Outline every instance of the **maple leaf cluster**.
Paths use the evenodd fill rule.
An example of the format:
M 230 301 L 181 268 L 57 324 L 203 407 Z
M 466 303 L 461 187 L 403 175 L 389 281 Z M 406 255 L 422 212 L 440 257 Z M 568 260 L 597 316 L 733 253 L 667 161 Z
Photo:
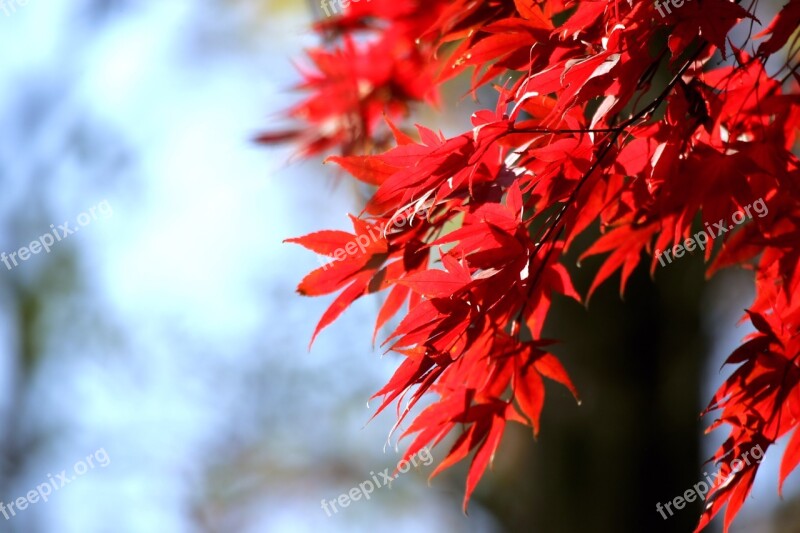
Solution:
M 731 433 L 713 458 L 725 480 L 712 486 L 698 532 L 726 505 L 725 530 L 751 490 L 758 462 L 733 472 L 733 461 L 755 445 L 766 449 L 785 434 L 793 432 L 781 466 L 780 485 L 800 460 L 800 168 L 793 152 L 800 118 L 798 63 L 800 0 L 790 0 L 758 34 L 758 1 L 745 6 L 726 0 L 696 0 L 662 18 L 652 2 L 543 0 L 375 0 L 353 4 L 343 15 L 315 24 L 327 45 L 307 52 L 315 68 L 304 71 L 300 88 L 310 95 L 288 112 L 304 126 L 259 136 L 260 142 L 297 141 L 304 156 L 338 151 L 328 159 L 376 190 L 360 215 L 351 217 L 354 232 L 324 231 L 289 240 L 337 260 L 308 274 L 298 288 L 305 295 L 339 294 L 320 321 L 314 335 L 337 318 L 357 298 L 386 290 L 374 332 L 401 316 L 383 345 L 404 357 L 393 377 L 375 396 L 383 399 L 378 411 L 397 401 L 399 427 L 422 397 L 436 397 L 410 423 L 400 436 L 413 436 L 406 458 L 456 432 L 455 442 L 433 474 L 471 456 L 464 507 L 493 456 L 509 421 L 530 425 L 537 434 L 545 396 L 543 377 L 561 383 L 577 397 L 575 386 L 541 334 L 555 293 L 582 302 L 562 261 L 565 253 L 585 230 L 598 225 L 602 234 L 580 256 L 607 255 L 584 299 L 613 274 L 621 270 L 621 294 L 633 270 L 648 257 L 651 274 L 658 264 L 654 253 L 685 241 L 696 227 L 711 224 L 763 198 L 769 213 L 725 234 L 704 252 L 708 275 L 731 265 L 754 270 L 756 296 L 745 317 L 757 330 L 726 362 L 737 366 L 706 409 L 719 415 L 710 429 L 725 425 Z M 496 107 L 473 113 L 471 130 L 450 138 L 418 124 L 414 136 L 401 126 L 415 104 L 438 105 L 437 86 L 471 69 L 471 92 L 491 83 L 498 95 Z M 744 43 L 735 43 L 730 32 L 736 26 L 750 28 Z M 356 240 L 365 244 L 344 255 L 337 252 Z

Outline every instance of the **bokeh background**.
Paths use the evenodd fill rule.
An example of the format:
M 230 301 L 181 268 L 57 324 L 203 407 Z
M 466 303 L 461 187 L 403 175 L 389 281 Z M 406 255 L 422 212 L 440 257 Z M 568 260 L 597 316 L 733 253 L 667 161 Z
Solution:
M 394 439 L 387 439 L 395 417 L 391 410 L 367 423 L 376 406 L 366 401 L 388 378 L 399 361 L 370 345 L 371 327 L 380 301 L 361 299 L 307 351 L 313 327 L 332 298 L 304 299 L 293 291 L 299 279 L 319 264 L 312 254 L 281 240 L 323 228 L 347 228 L 346 212 L 358 212 L 359 192 L 318 160 L 291 163 L 292 149 L 265 148 L 250 142 L 255 133 L 280 125 L 279 113 L 299 98 L 288 89 L 299 80 L 291 62 L 316 42 L 308 27 L 318 8 L 299 1 L 235 0 L 28 0 L 0 20 L 0 251 L 13 251 L 105 200 L 114 212 L 11 270 L 0 263 L 0 500 L 10 502 L 102 448 L 111 460 L 8 519 L 0 515 L 0 532 L 118 533 L 367 531 L 578 532 L 692 531 L 700 510 L 694 503 L 665 522 L 654 509 L 702 480 L 703 464 L 724 435 L 705 436 L 698 414 L 727 372 L 719 364 L 748 331 L 733 327 L 751 298 L 747 273 L 727 272 L 705 285 L 699 257 L 686 258 L 657 272 L 655 285 L 644 271 L 635 276 L 623 302 L 613 281 L 596 294 L 589 309 L 561 300 L 546 334 L 566 340 L 557 350 L 583 395 L 580 408 L 558 387 L 550 388 L 538 443 L 523 427 L 510 430 L 471 504 L 468 518 L 461 511 L 465 470 L 460 466 L 428 483 L 433 466 L 415 469 L 329 518 L 320 506 L 401 459 Z M 782 502 L 776 491 L 778 449 L 766 461 L 734 532 L 800 532 L 798 477 L 790 478 Z M 424 115 L 424 123 L 451 133 L 459 131 L 474 106 L 457 81 L 445 90 L 451 113 Z M 595 262 L 575 270 L 585 292 Z M 437 463 L 446 451 L 432 450 Z

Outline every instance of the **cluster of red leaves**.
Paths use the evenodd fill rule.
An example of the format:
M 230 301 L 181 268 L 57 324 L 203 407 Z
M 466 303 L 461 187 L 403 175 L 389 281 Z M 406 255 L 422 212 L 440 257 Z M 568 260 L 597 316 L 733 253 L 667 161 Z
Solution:
M 781 467 L 780 484 L 800 461 L 800 169 L 793 149 L 800 120 L 797 55 L 800 0 L 790 0 L 757 36 L 757 0 L 745 7 L 727 0 L 696 0 L 661 18 L 652 2 L 615 0 L 375 0 L 353 4 L 345 15 L 316 25 L 331 45 L 309 52 L 317 71 L 305 72 L 302 87 L 312 94 L 289 113 L 306 121 L 304 129 L 262 135 L 262 142 L 298 139 L 305 156 L 338 147 L 340 155 L 329 158 L 376 190 L 360 217 L 352 217 L 355 232 L 324 231 L 291 240 L 318 253 L 331 255 L 363 236 L 369 244 L 306 276 L 298 290 L 308 296 L 342 291 L 318 324 L 317 332 L 362 295 L 389 290 L 378 317 L 375 333 L 400 312 L 403 317 L 383 345 L 405 357 L 390 382 L 375 395 L 384 398 L 378 412 L 397 400 L 399 424 L 428 392 L 439 396 L 414 418 L 402 435 L 415 435 L 406 456 L 439 442 L 454 429 L 461 433 L 434 474 L 471 455 L 464 506 L 499 444 L 507 421 L 529 424 L 536 434 L 544 399 L 543 376 L 558 382 L 578 394 L 541 333 L 554 292 L 581 301 L 560 258 L 578 235 L 594 224 L 603 233 L 580 257 L 608 253 L 586 297 L 615 272 L 621 269 L 621 293 L 632 271 L 649 255 L 651 273 L 657 265 L 654 253 L 685 241 L 694 228 L 714 223 L 763 198 L 769 213 L 719 237 L 705 252 L 708 276 L 729 265 L 754 269 L 757 296 L 746 317 L 758 331 L 728 358 L 737 367 L 706 410 L 722 412 L 712 428 L 727 424 L 732 433 L 713 458 L 726 479 L 740 455 L 758 444 L 765 450 L 784 434 L 794 430 Z M 435 86 L 471 68 L 473 90 L 506 74 L 495 109 L 473 114 L 473 129 L 450 139 L 417 125 L 418 142 L 393 124 L 407 116 L 411 102 L 436 102 Z M 753 462 L 711 489 L 698 532 L 727 504 L 726 529 L 748 495 L 759 464 Z M 737 46 L 729 35 L 736 25 L 750 34 Z

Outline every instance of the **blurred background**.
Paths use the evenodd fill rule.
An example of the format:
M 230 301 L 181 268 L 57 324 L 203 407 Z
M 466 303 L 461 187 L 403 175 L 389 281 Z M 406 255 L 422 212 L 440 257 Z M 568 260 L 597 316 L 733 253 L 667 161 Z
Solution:
M 10 255 L 66 222 L 80 230 L 14 266 L 0 265 L 0 498 L 6 505 L 67 470 L 75 479 L 39 502 L 0 518 L 0 532 L 60 532 L 75 533 L 384 531 L 565 532 L 692 531 L 701 507 L 696 502 L 664 521 L 655 509 L 703 480 L 704 462 L 724 435 L 701 436 L 707 424 L 697 416 L 727 372 L 719 364 L 747 332 L 733 327 L 752 297 L 748 274 L 728 271 L 704 286 L 700 258 L 687 258 L 657 272 L 655 284 L 639 271 L 622 303 L 612 280 L 593 299 L 591 309 L 561 300 L 546 335 L 565 340 L 557 351 L 583 395 L 579 408 L 562 388 L 550 388 L 538 443 L 525 428 L 515 427 L 506 436 L 465 517 L 461 510 L 465 472 L 462 466 L 427 482 L 434 465 L 416 468 L 330 517 L 320 505 L 397 463 L 402 455 L 388 435 L 395 418 L 391 409 L 367 424 L 376 405 L 366 401 L 389 377 L 399 360 L 371 347 L 370 335 L 379 300 L 360 300 L 307 351 L 311 332 L 331 298 L 302 299 L 293 288 L 318 263 L 314 255 L 281 240 L 325 228 L 347 228 L 346 212 L 359 212 L 357 191 L 318 160 L 289 163 L 293 149 L 264 148 L 249 141 L 299 97 L 288 90 L 299 79 L 291 63 L 317 41 L 308 29 L 315 9 L 300 1 L 236 0 L 28 0 L 25 5 L 7 0 L 0 16 L 0 250 Z M 790 477 L 782 502 L 776 492 L 778 449 L 765 462 L 752 495 L 732 531 L 800 532 L 798 476 Z M 426 115 L 423 122 L 452 134 L 461 130 L 475 103 L 458 99 L 465 89 L 457 82 L 446 89 L 453 115 Z M 109 458 L 80 474 L 76 465 L 101 449 Z M 576 274 L 584 292 L 596 264 L 588 262 Z M 92 207 L 109 206 L 83 226 Z M 435 465 L 446 451 L 433 449 Z

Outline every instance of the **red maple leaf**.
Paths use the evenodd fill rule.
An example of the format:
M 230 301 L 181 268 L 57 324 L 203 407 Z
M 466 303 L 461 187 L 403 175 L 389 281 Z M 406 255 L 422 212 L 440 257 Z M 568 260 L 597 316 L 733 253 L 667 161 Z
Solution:
M 662 252 L 702 254 L 709 276 L 724 267 L 740 266 L 754 271 L 756 297 L 746 317 L 758 331 L 728 358 L 736 368 L 705 411 L 720 414 L 710 429 L 727 425 L 731 434 L 712 459 L 720 469 L 698 527 L 699 532 L 726 505 L 726 531 L 751 489 L 759 463 L 737 469 L 736 457 L 758 445 L 765 451 L 777 440 L 792 433 L 781 467 L 779 487 L 800 461 L 800 163 L 793 153 L 800 117 L 797 39 L 790 38 L 800 22 L 800 1 L 790 0 L 756 37 L 761 43 L 733 42 L 731 30 L 742 20 L 758 25 L 757 2 L 747 5 L 725 0 L 689 0 L 662 16 L 651 2 L 548 0 L 371 1 L 315 26 L 332 39 L 326 47 L 308 52 L 317 70 L 305 72 L 302 87 L 312 95 L 288 113 L 306 124 L 295 129 L 260 136 L 264 143 L 298 139 L 305 155 L 323 152 L 353 177 L 376 188 L 360 217 L 352 217 L 355 232 L 325 231 L 290 240 L 335 260 L 306 276 L 298 290 L 307 296 L 341 291 L 318 325 L 315 335 L 361 295 L 388 290 L 374 333 L 400 313 L 401 318 L 382 344 L 403 357 L 393 377 L 375 396 L 384 398 L 377 412 L 398 401 L 398 427 L 425 395 L 439 397 L 415 416 L 401 436 L 413 436 L 406 458 L 456 432 L 456 439 L 434 474 L 471 456 L 464 507 L 497 449 L 508 422 L 530 425 L 536 435 L 544 402 L 543 376 L 578 392 L 541 335 L 555 293 L 579 300 L 563 255 L 589 227 L 599 225 L 601 234 L 580 256 L 607 254 L 588 292 L 587 298 L 617 270 L 621 270 L 621 291 L 644 257 L 654 271 Z M 419 125 L 413 137 L 404 122 L 412 102 L 434 103 L 436 86 L 472 68 L 472 91 L 499 78 L 497 105 L 472 115 L 472 129 L 450 138 Z M 787 44 L 792 52 L 779 71 L 765 68 L 769 58 Z M 710 64 L 716 53 L 729 60 L 722 66 Z M 748 216 L 729 224 L 733 212 Z

